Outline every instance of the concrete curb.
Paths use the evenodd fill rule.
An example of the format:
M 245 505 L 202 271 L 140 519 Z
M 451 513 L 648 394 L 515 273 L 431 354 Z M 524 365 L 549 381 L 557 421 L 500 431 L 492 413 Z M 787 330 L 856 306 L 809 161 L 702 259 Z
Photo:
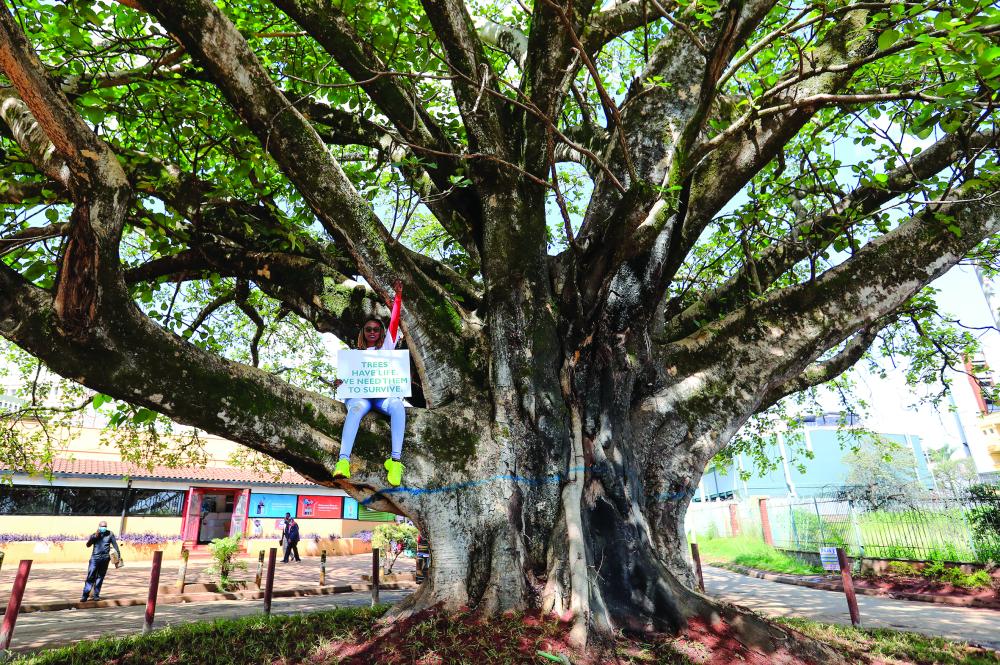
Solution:
M 823 590 L 843 592 L 843 587 L 840 581 L 825 581 L 819 576 L 808 577 L 766 572 L 756 569 L 735 565 L 705 564 L 710 566 L 768 581 Z M 941 596 L 930 594 L 903 592 L 887 592 L 874 589 L 862 588 L 855 586 L 855 593 L 870 596 L 965 607 L 994 610 L 1000 611 L 978 598 L 966 598 Z
M 146 604 L 146 598 L 124 598 L 95 601 L 79 602 L 56 601 L 41 603 L 23 603 L 20 609 L 20 614 L 26 613 L 75 609 L 83 609 L 138 606 Z M 157 597 L 158 604 L 176 604 L 230 600 L 244 600 L 261 599 L 265 596 L 262 590 L 216 593 L 162 594 Z M 371 591 L 371 584 L 349 584 L 347 585 L 329 585 L 321 587 L 275 590 L 272 595 L 273 598 L 301 597 Z M 392 590 L 415 589 L 418 585 L 411 582 L 379 584 L 380 590 Z M 0 615 L 4 614 L 5 608 L 0 608 Z

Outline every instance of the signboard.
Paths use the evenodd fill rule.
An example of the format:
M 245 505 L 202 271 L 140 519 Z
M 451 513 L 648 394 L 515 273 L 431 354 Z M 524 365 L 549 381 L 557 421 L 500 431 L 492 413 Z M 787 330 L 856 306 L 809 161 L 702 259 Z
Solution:
M 342 381 L 336 393 L 337 398 L 343 400 L 359 397 L 369 398 L 388 397 L 398 397 L 402 398 L 411 396 L 409 352 L 405 350 L 395 351 L 367 350 L 339 350 L 337 358 L 337 378 Z
M 358 501 L 350 497 L 344 497 L 343 508 L 343 519 L 358 519 Z
M 234 506 L 234 510 L 231 521 L 229 536 L 243 535 L 246 527 L 247 505 L 250 493 L 249 489 L 237 490 Z
M 292 517 L 296 517 L 297 499 L 296 495 L 253 493 L 250 498 L 250 518 L 271 517 L 284 517 L 285 513 L 290 513 Z
M 368 509 L 367 507 L 361 506 L 358 513 L 358 520 L 371 521 L 390 522 L 395 521 L 396 516 L 394 513 L 372 510 Z
M 835 571 L 840 571 L 840 567 L 836 549 L 836 547 L 819 547 L 821 563 L 824 570 Z
M 338 519 L 342 517 L 343 505 L 343 497 L 339 496 L 305 495 L 299 495 L 298 500 L 298 518 Z

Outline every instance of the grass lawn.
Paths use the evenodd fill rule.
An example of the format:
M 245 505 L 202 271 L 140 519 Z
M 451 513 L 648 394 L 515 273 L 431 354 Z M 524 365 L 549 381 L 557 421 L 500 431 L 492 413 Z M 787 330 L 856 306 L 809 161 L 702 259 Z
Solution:
M 131 665 L 226 665 L 247 664 L 290 665 L 300 663 L 315 665 L 489 665 L 562 663 L 576 665 L 689 665 L 693 663 L 770 663 L 770 655 L 735 649 L 722 634 L 707 632 L 678 637 L 661 636 L 648 639 L 623 638 L 583 654 L 575 653 L 565 644 L 569 625 L 552 618 L 535 615 L 510 614 L 485 620 L 470 614 L 451 616 L 430 613 L 394 624 L 388 630 L 377 622 L 386 607 L 374 608 L 349 608 L 292 616 L 256 617 L 189 624 L 125 638 L 108 638 L 13 659 L 14 665 Z M 868 631 L 799 620 L 780 620 L 806 634 L 834 645 L 845 653 L 845 661 L 883 665 L 1000 665 L 1000 655 L 940 639 L 885 630 Z
M 730 563 L 772 572 L 807 575 L 825 572 L 821 567 L 806 564 L 790 556 L 752 536 L 741 536 L 732 538 L 721 538 L 705 540 L 698 543 L 701 555 L 704 563 Z
M 961 643 L 914 633 L 896 631 L 888 629 L 860 629 L 849 626 L 822 623 L 792 618 L 776 618 L 776 622 L 792 627 L 810 636 L 829 643 L 865 653 L 873 657 L 902 662 L 931 663 L 943 665 L 997 665 L 1000 661 L 1000 653 L 988 650 L 973 648 Z

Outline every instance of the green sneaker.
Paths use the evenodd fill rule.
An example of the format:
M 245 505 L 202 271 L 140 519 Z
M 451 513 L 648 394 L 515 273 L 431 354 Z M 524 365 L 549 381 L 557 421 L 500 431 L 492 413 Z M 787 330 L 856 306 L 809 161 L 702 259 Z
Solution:
M 387 471 L 387 479 L 390 485 L 395 486 L 399 486 L 401 483 L 402 475 L 404 468 L 403 464 L 390 458 L 385 461 L 384 466 Z
M 334 477 L 351 478 L 350 463 L 349 459 L 340 459 L 336 464 L 334 472 Z

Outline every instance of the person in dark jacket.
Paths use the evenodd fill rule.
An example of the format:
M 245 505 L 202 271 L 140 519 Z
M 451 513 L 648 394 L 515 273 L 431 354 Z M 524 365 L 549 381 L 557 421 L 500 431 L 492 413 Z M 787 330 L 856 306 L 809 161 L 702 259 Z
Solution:
M 297 548 L 300 537 L 299 527 L 297 523 L 294 519 L 290 519 L 287 523 L 284 535 L 284 542 L 285 548 L 283 562 L 285 563 L 289 562 L 290 555 L 294 554 L 295 561 L 301 561 Z
M 121 553 L 116 539 L 113 533 L 108 530 L 106 521 L 101 521 L 97 531 L 88 538 L 86 545 L 93 548 L 89 563 L 87 575 L 81 601 L 85 603 L 93 592 L 91 599 L 95 601 L 100 600 L 101 588 L 111 560 L 111 548 L 113 547 L 119 559 L 121 559 Z

